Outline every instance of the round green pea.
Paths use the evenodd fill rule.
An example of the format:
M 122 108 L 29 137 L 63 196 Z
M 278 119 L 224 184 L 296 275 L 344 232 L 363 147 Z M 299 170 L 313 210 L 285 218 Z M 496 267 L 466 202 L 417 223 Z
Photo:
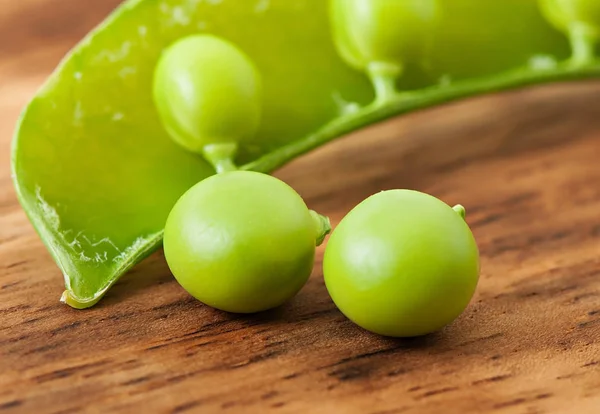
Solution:
M 250 59 L 232 43 L 213 35 L 199 34 L 182 38 L 170 46 L 163 52 L 155 69 L 153 83 L 153 97 L 161 120 L 169 135 L 179 144 L 188 150 L 201 154 L 206 146 L 216 144 L 234 144 L 243 143 L 253 139 L 258 128 L 261 114 L 261 82 L 259 73 Z
M 328 220 L 309 210 L 300 196 L 289 186 L 280 180 L 266 174 L 244 171 L 233 171 L 212 176 L 200 182 L 189 190 L 177 201 L 166 222 L 164 237 L 164 249 L 166 260 L 173 274 L 182 287 L 201 302 L 218 309 L 235 313 L 253 313 L 277 307 L 295 295 L 307 281 L 313 268 L 315 247 L 329 230 Z
M 464 218 L 464 209 L 460 206 L 452 208 L 435 197 L 420 192 L 408 190 L 390 190 L 373 195 L 354 208 L 339 224 L 329 239 L 324 258 L 324 277 L 327 289 L 337 307 L 352 321 L 366 330 L 382 335 L 396 337 L 413 337 L 435 332 L 450 323 L 462 313 L 474 294 L 479 276 L 479 256 L 476 242 Z
M 369 70 L 369 65 L 384 66 L 391 70 L 401 71 L 407 61 L 423 61 L 433 38 L 433 28 L 439 17 L 439 6 L 437 0 L 330 0 L 330 14 L 334 40 L 340 54 L 350 65 L 360 70 Z

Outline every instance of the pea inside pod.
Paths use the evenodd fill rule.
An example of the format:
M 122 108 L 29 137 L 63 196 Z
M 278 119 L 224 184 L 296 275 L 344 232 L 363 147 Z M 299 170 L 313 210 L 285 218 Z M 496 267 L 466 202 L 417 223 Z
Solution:
M 479 277 L 479 255 L 475 240 L 464 219 L 465 211 L 461 205 L 452 208 L 437 198 L 420 192 L 408 190 L 390 190 L 373 195 L 358 205 L 341 221 L 329 239 L 324 258 L 324 277 L 327 289 L 338 308 L 351 320 L 363 328 L 378 334 L 396 337 L 409 337 L 427 334 L 438 330 L 451 322 L 462 313 L 473 296 Z
M 261 109 L 261 81 L 259 73 L 250 58 L 232 43 L 213 35 L 200 34 L 185 37 L 177 41 L 164 51 L 155 70 L 153 89 L 154 100 L 163 125 L 171 137 L 179 144 L 190 151 L 202 154 L 220 172 L 236 169 L 233 161 L 239 145 L 253 140 L 260 123 Z
M 370 78 L 376 92 L 376 103 L 384 104 L 396 95 L 396 81 L 402 74 L 407 63 L 417 63 L 425 66 L 432 44 L 434 28 L 440 16 L 440 9 L 437 0 L 330 0 L 330 16 L 334 42 L 342 58 L 351 66 L 366 73 Z
M 313 268 L 315 253 L 315 246 L 321 243 L 330 230 L 329 220 L 306 207 L 301 197 L 290 187 L 280 180 L 266 174 L 244 171 L 233 171 L 213 176 L 200 182 L 182 196 L 171 211 L 166 224 L 164 238 L 164 249 L 167 262 L 176 279 L 189 293 L 207 305 L 229 312 L 250 313 L 266 310 L 280 305 L 297 293 L 307 281 Z
M 571 43 L 572 55 L 572 63 L 576 65 L 588 64 L 594 60 L 595 52 L 595 46 L 600 38 L 600 1 L 596 0 L 539 0 L 539 4 L 542 11 L 546 18 L 557 28 L 567 34 Z

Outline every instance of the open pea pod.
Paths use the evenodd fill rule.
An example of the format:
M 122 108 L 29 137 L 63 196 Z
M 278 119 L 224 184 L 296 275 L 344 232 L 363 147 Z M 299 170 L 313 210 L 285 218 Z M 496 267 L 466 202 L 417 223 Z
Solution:
M 252 58 L 263 79 L 263 115 L 259 129 L 260 145 L 244 147 L 237 160 L 244 168 L 268 173 L 295 157 L 348 132 L 395 115 L 471 95 L 544 82 L 600 76 L 600 64 L 596 59 L 570 64 L 567 37 L 544 20 L 534 0 L 508 0 L 491 4 L 477 0 L 448 0 L 440 3 L 427 65 L 408 65 L 394 86 L 408 92 L 377 102 L 369 76 L 343 58 L 345 46 L 354 54 L 353 45 L 343 45 L 350 37 L 332 27 L 331 9 L 325 0 L 127 0 L 71 51 L 24 110 L 14 139 L 12 164 L 15 187 L 25 211 L 64 274 L 66 289 L 62 300 L 76 308 L 92 307 L 124 272 L 160 246 L 165 219 L 177 199 L 195 183 L 215 173 L 205 160 L 176 146 L 160 123 L 152 98 L 152 74 L 162 51 L 178 38 L 195 33 L 211 33 L 231 41 Z

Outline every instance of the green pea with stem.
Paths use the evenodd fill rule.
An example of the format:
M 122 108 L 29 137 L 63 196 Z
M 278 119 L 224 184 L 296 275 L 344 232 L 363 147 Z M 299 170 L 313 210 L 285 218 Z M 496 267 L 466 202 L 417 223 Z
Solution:
M 554 26 L 566 34 L 570 41 L 572 54 L 571 59 L 572 64 L 577 66 L 587 64 L 594 60 L 595 56 L 595 49 L 596 45 L 600 39 L 600 1 L 596 0 L 538 0 L 542 12 L 548 21 Z
M 453 208 L 431 195 L 411 190 L 390 190 L 378 193 L 364 200 L 343 218 L 331 235 L 325 251 L 323 268 L 326 287 L 339 310 L 362 328 L 381 335 L 396 337 L 413 337 L 435 332 L 456 319 L 465 309 L 474 294 L 479 277 L 479 254 L 475 239 L 464 219 L 466 210 L 459 204 Z
M 175 142 L 190 151 L 202 154 L 215 168 L 217 174 L 200 182 L 188 190 L 177 202 L 168 216 L 164 234 L 164 249 L 167 262 L 177 281 L 193 296 L 204 303 L 220 310 L 237 313 L 253 313 L 277 307 L 295 295 L 307 281 L 314 264 L 315 249 L 330 231 L 329 220 L 306 207 L 302 199 L 291 187 L 274 177 L 259 173 L 237 170 L 234 159 L 238 146 L 253 139 L 259 124 L 260 116 L 261 84 L 258 72 L 248 57 L 233 44 L 212 35 L 193 35 L 177 41 L 163 53 L 155 70 L 154 83 L 154 100 L 163 124 Z
M 328 219 L 307 208 L 301 197 L 289 186 L 282 181 L 269 175 L 247 171 L 233 171 L 214 175 L 200 182 L 189 190 L 177 201 L 166 222 L 164 237 L 164 250 L 167 263 L 180 285 L 201 302 L 221 310 L 236 313 L 252 313 L 266 310 L 279 306 L 292 297 L 304 286 L 313 268 L 316 246 L 321 244 L 331 228 Z
M 330 0 L 330 16 L 333 39 L 339 54 L 350 66 L 367 74 L 373 85 L 376 96 L 375 104 L 383 104 L 397 96 L 396 83 L 401 76 L 407 63 L 418 63 L 425 66 L 433 40 L 434 28 L 440 16 L 440 8 L 437 0 Z
M 155 69 L 153 83 L 153 94 L 155 105 L 163 125 L 173 140 L 186 149 L 203 155 L 215 168 L 218 173 L 236 169 L 234 160 L 240 146 L 253 140 L 260 123 L 261 113 L 261 94 L 262 88 L 260 75 L 253 63 L 237 46 L 226 40 L 213 35 L 198 34 L 185 37 L 173 43 L 162 54 Z

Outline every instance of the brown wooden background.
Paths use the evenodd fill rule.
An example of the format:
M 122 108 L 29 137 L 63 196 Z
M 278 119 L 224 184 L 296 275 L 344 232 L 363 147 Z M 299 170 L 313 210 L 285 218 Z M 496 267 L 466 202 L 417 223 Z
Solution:
M 311 207 L 331 216 L 334 224 L 360 200 L 381 189 L 404 187 L 430 192 L 449 203 L 463 203 L 482 253 L 482 275 L 476 298 L 460 319 L 440 333 L 422 339 L 394 340 L 371 335 L 351 324 L 335 308 L 325 290 L 320 270 L 322 247 L 312 279 L 297 297 L 277 311 L 251 317 L 236 317 L 214 311 L 190 299 L 171 277 L 160 252 L 125 277 L 98 306 L 86 311 L 76 311 L 57 302 L 63 288 L 62 277 L 17 203 L 10 180 L 8 150 L 18 112 L 66 51 L 115 5 L 117 0 L 0 0 L 0 412 L 66 413 L 71 412 L 153 412 L 448 413 L 600 413 L 600 82 L 560 85 L 473 99 L 423 112 L 373 127 L 320 149 L 283 169 L 277 174 L 298 189 Z

